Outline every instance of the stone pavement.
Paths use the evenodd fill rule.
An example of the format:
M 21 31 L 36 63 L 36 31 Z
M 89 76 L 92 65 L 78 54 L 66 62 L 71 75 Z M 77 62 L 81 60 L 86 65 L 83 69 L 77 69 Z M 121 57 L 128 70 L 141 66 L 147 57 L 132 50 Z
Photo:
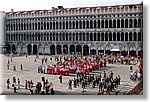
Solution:
M 3 82 L 1 84 L 0 82 L 0 87 L 3 89 L 2 94 L 19 94 L 26 95 L 30 94 L 30 91 L 24 89 L 25 80 L 32 80 L 34 84 L 35 83 L 41 81 L 41 77 L 46 77 L 44 78 L 49 80 L 48 81 L 53 83 L 54 85 L 54 90 L 56 95 L 82 95 L 81 86 L 71 89 L 73 90 L 68 89 L 68 81 L 69 79 L 73 79 L 75 76 L 76 75 L 72 74 L 68 76 L 63 76 L 63 84 L 60 84 L 59 81 L 59 75 L 42 74 L 38 73 L 37 72 L 37 68 L 40 64 L 41 66 L 41 59 L 43 58 L 42 54 L 37 61 L 38 62 L 34 62 L 35 56 L 35 55 L 28 56 L 27 59 L 25 56 L 13 57 L 13 62 L 10 63 L 10 67 L 12 67 L 8 70 L 7 71 L 7 66 L 8 56 L 2 55 L 0 55 L 0 58 L 2 58 L 3 63 L 1 64 L 1 68 L 3 68 L 2 74 L 1 74 L 0 78 L 3 78 Z M 129 69 L 129 65 L 113 64 L 107 64 L 107 67 L 104 68 L 104 67 L 89 74 L 96 74 L 103 73 L 104 69 L 106 72 L 106 73 L 110 73 L 110 71 L 112 71 L 114 72 L 114 76 L 116 76 L 120 75 L 122 79 L 121 80 L 121 85 L 111 93 L 113 94 L 117 91 L 124 92 L 126 92 L 132 89 L 138 82 L 139 81 L 134 82 L 129 79 L 130 75 Z M 13 91 L 12 87 L 9 89 L 6 88 L 6 82 L 7 78 L 10 78 L 11 84 L 12 86 L 12 78 L 14 77 L 19 78 L 22 86 L 20 90 L 17 90 L 17 93 L 13 93 Z M 93 86 L 89 86 L 85 89 L 87 95 L 96 95 L 98 92 L 98 87 L 94 88 L 91 87 Z M 52 61 L 49 60 L 49 56 L 44 56 L 48 58 L 48 63 L 46 64 L 44 63 L 45 67 L 46 66 L 51 63 L 56 63 L 54 60 Z M 24 65 L 23 66 L 23 70 L 21 72 L 20 68 L 20 64 Z M 18 70 L 14 71 L 12 70 L 14 65 L 16 65 L 16 69 Z M 132 67 L 136 68 L 135 66 Z

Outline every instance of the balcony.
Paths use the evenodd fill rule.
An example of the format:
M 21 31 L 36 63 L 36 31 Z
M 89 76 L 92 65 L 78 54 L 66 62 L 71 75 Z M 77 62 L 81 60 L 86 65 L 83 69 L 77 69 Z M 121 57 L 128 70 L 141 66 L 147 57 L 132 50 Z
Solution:
M 119 9 L 121 10 L 105 10 L 101 11 L 103 10 L 98 10 L 90 12 L 69 12 L 59 13 L 55 14 L 57 13 L 52 13 L 38 14 L 34 14 L 22 15 L 8 16 L 7 15 L 7 19 L 12 19 L 15 18 L 13 19 L 20 18 L 28 18 L 43 17 L 52 17 L 63 16 L 67 16 L 82 15 L 97 15 L 102 14 L 100 15 L 107 14 L 114 14 L 118 13 L 116 14 L 123 13 L 142 13 L 143 11 L 144 10 L 134 9 L 123 10 Z

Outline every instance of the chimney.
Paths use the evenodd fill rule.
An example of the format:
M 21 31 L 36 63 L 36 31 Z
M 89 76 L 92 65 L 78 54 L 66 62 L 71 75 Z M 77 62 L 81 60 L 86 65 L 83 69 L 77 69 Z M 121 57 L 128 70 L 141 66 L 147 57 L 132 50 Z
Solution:
M 15 12 L 14 11 L 14 9 L 11 9 L 11 13 Z

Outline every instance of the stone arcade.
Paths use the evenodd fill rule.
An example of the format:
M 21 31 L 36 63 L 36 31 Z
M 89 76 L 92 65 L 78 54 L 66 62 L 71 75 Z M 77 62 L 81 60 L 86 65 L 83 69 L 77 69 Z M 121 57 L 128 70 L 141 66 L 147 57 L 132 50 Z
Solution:
M 3 25 L 4 31 L 0 29 L 0 33 L 6 35 L 4 36 L 5 40 L 3 50 L 4 53 L 9 53 L 13 52 L 27 54 L 48 54 L 52 55 L 59 54 L 80 54 L 84 55 L 93 54 L 98 54 L 102 53 L 105 54 L 118 53 L 122 55 L 134 55 L 136 54 L 142 56 L 143 50 L 143 4 L 131 4 L 127 5 L 102 6 L 93 7 L 89 7 L 67 8 L 63 8 L 62 6 L 58 6 L 58 8 L 52 7 L 52 10 L 43 10 L 21 11 L 17 11 L 15 12 L 12 8 L 11 12 L 0 12 L 1 20 L 5 22 Z

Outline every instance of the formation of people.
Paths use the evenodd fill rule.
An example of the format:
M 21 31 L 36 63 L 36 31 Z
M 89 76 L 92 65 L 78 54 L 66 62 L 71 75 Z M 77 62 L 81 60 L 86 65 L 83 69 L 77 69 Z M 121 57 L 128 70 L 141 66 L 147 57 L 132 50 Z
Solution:
M 116 76 L 113 75 L 115 74 L 111 71 L 109 74 L 104 71 L 105 72 L 98 74 L 100 75 L 89 74 L 85 74 L 80 76 L 80 74 L 78 77 L 78 75 L 72 79 L 69 79 L 68 84 L 68 89 L 72 89 L 71 90 L 74 88 L 77 88 L 81 86 L 82 90 L 82 94 L 85 94 L 86 90 L 85 92 L 85 89 L 92 88 L 97 88 L 98 90 L 98 95 L 101 94 L 99 95 L 107 94 L 111 94 L 112 91 L 119 86 L 121 81 L 121 77 L 120 75 Z
M 48 79 L 45 80 L 45 79 L 43 76 L 42 79 L 40 82 L 35 83 L 31 80 L 26 80 L 23 82 L 22 83 L 18 77 L 16 80 L 16 77 L 13 77 L 11 81 L 10 78 L 8 78 L 6 83 L 7 85 L 7 89 L 13 88 L 15 94 L 16 93 L 18 92 L 16 91 L 22 91 L 22 89 L 24 89 L 30 91 L 30 94 L 33 95 L 54 95 L 54 90 L 53 86 L 54 86 L 52 82 L 48 82 Z
M 131 65 L 130 68 L 130 73 L 131 71 L 130 78 L 133 79 L 135 81 L 138 79 L 140 79 L 143 73 L 143 62 L 142 58 L 138 57 L 133 57 L 129 56 L 123 57 L 124 56 L 102 55 L 90 55 L 86 56 L 76 55 L 69 55 L 61 56 L 63 55 L 59 55 L 54 58 L 54 59 L 56 62 L 56 64 L 53 63 L 49 64 L 48 63 L 47 69 L 50 68 L 54 69 L 53 72 L 53 73 L 60 74 L 59 78 L 60 84 L 63 84 L 63 75 L 66 75 L 63 73 L 61 73 L 62 68 L 63 69 L 70 69 L 68 70 L 69 72 L 67 73 L 73 73 L 76 75 L 73 79 L 69 79 L 68 82 L 68 89 L 72 90 L 73 88 L 77 88 L 81 87 L 82 89 L 82 94 L 85 94 L 87 89 L 90 87 L 95 88 L 97 88 L 98 92 L 97 95 L 109 94 L 119 86 L 121 81 L 121 77 L 120 75 L 114 76 L 114 73 L 111 71 L 109 74 L 104 71 L 103 73 L 95 74 L 91 74 L 90 72 L 94 71 L 92 70 L 97 70 L 101 68 L 102 67 L 107 67 L 107 64 L 113 64 L 118 63 L 128 65 L 126 64 Z M 54 91 L 53 84 L 52 82 L 48 82 L 48 80 L 42 79 L 42 81 L 34 83 L 33 82 L 32 80 L 25 80 L 25 81 L 24 85 L 23 83 L 24 89 L 29 90 L 32 95 L 43 94 L 50 95 L 48 94 L 54 95 Z M 14 90 L 14 93 L 17 93 L 17 90 L 21 89 L 20 79 L 13 77 L 12 86 Z M 40 59 L 41 61 L 41 65 L 38 69 L 38 72 L 40 72 L 39 68 L 40 69 L 41 67 L 41 73 L 45 73 L 46 72 L 45 69 L 47 68 L 42 69 L 44 63 L 47 64 L 49 59 L 49 61 L 52 61 L 53 59 L 51 56 L 48 60 L 48 57 L 47 57 Z M 10 65 L 13 61 L 13 59 L 14 58 L 10 57 L 7 62 L 7 67 L 8 71 L 10 69 Z M 11 86 L 11 82 L 9 78 L 7 80 L 7 88 L 8 90 Z M 134 71 L 132 65 L 136 65 L 137 68 L 139 69 Z M 36 55 L 34 62 L 38 62 L 36 61 L 40 58 Z M 23 70 L 23 66 L 24 65 L 20 64 L 20 70 Z M 15 65 L 13 68 L 14 72 L 15 71 L 17 70 Z M 60 73 L 58 73 L 58 69 L 59 71 Z M 118 94 L 117 91 L 116 94 Z

